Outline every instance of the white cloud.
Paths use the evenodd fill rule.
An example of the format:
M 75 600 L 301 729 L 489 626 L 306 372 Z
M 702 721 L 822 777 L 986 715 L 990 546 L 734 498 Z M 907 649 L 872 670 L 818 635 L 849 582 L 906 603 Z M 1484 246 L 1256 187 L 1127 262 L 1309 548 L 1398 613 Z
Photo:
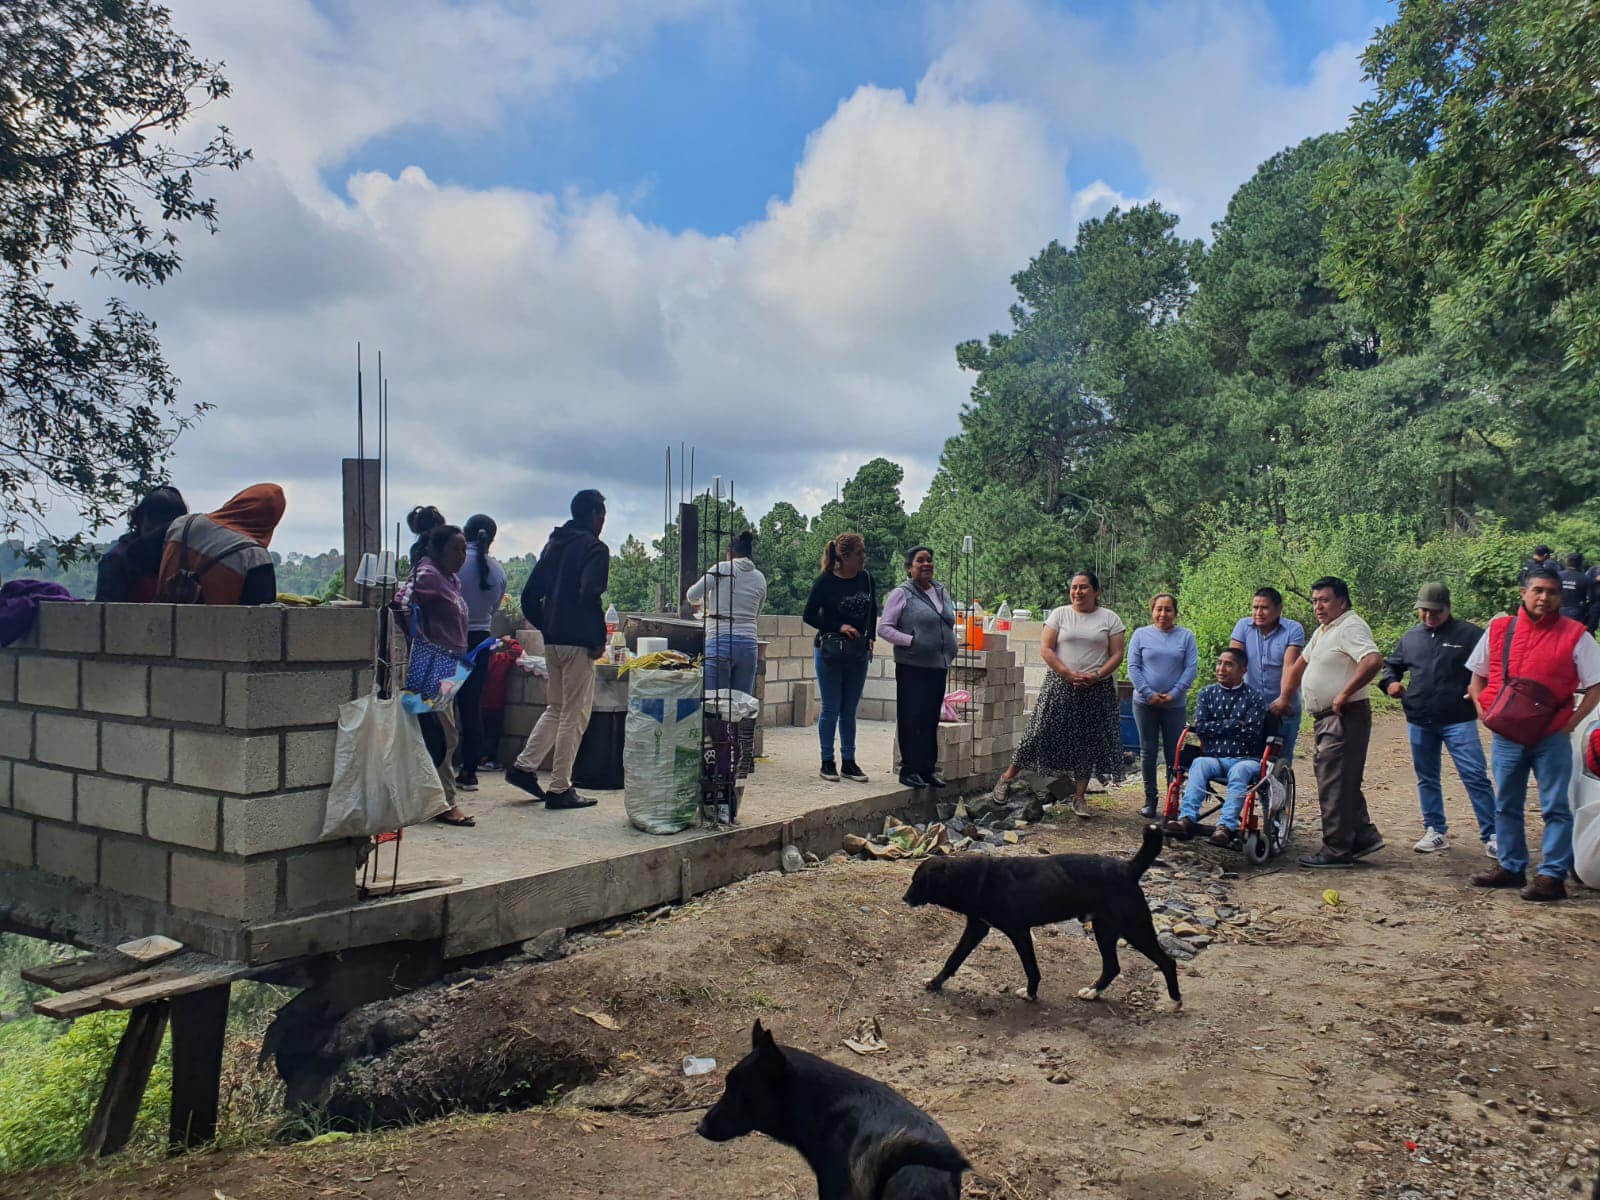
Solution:
M 1052 238 L 1069 239 L 1078 221 L 1132 201 L 1104 179 L 1069 188 L 1067 144 L 1084 129 L 1129 138 L 1149 166 L 1153 195 L 1207 221 L 1261 157 L 1329 124 L 1350 99 L 1350 66 L 1333 56 L 1301 88 L 1270 82 L 1270 40 L 1226 6 L 1204 5 L 1204 19 L 1174 19 L 1186 6 L 1141 10 L 1146 51 L 1107 45 L 1098 26 L 1007 0 L 975 7 L 914 92 L 861 86 L 809 137 L 787 194 L 732 234 L 674 233 L 637 219 L 621 196 L 444 185 L 419 168 L 328 176 L 365 143 L 423 123 L 447 132 L 524 120 L 626 62 L 655 28 L 705 8 L 691 0 L 636 5 L 357 3 L 337 22 L 301 0 L 252 5 L 181 0 L 174 20 L 203 55 L 226 59 L 237 94 L 216 112 L 258 156 L 220 186 L 222 233 L 186 241 L 184 274 L 146 298 L 188 397 L 218 405 L 177 447 L 175 479 L 202 508 L 261 478 L 283 482 L 291 501 L 278 546 L 313 551 L 338 542 L 337 459 L 354 451 L 354 342 L 365 342 L 370 400 L 375 348 L 383 347 L 393 398 L 392 522 L 417 501 L 438 503 L 453 520 L 484 510 L 500 519 L 502 551 L 535 550 L 577 487 L 598 486 L 612 498 L 611 540 L 659 526 L 663 445 L 696 444 L 699 482 L 731 478 L 752 516 L 782 498 L 813 512 L 855 465 L 881 453 L 905 465 L 908 506 L 924 492 L 970 383 L 955 367 L 953 344 L 1004 324 L 1010 275 Z

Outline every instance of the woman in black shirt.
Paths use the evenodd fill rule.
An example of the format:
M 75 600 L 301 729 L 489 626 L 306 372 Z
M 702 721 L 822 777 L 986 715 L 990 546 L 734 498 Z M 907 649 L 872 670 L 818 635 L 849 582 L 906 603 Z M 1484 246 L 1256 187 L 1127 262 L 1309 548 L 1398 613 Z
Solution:
M 865 569 L 866 549 L 861 534 L 848 531 L 828 542 L 822 560 L 822 573 L 814 583 L 804 610 L 804 622 L 818 630 L 814 653 L 821 704 L 818 726 L 821 755 L 821 778 L 838 782 L 840 775 L 859 782 L 869 781 L 855 761 L 856 713 L 867 677 L 878 614 L 877 594 L 870 573 Z M 837 729 L 840 761 L 836 767 L 833 743 Z

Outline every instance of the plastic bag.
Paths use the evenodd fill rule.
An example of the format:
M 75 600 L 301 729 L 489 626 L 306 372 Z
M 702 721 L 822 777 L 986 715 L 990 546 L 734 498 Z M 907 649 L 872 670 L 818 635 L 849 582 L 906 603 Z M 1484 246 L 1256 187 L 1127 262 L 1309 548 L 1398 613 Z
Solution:
M 1600 779 L 1587 770 L 1586 752 L 1591 731 L 1600 732 L 1600 723 L 1586 723 L 1587 727 L 1575 732 L 1572 739 L 1575 761 L 1569 795 L 1573 810 L 1573 870 L 1578 879 L 1590 888 L 1600 888 Z
M 383 700 L 374 693 L 341 705 L 335 748 L 334 774 L 327 798 L 322 834 L 323 838 L 371 835 L 426 821 L 448 809 L 443 787 L 425 745 L 417 718 L 405 710 L 399 697 Z
M 959 722 L 963 720 L 961 707 L 971 702 L 971 695 L 970 691 L 963 689 L 945 695 L 941 711 L 941 721 L 948 722 Z
M 696 671 L 637 670 L 630 672 L 629 706 L 625 724 L 623 759 L 625 812 L 633 826 L 646 832 L 664 834 L 682 831 L 695 824 L 699 815 L 702 746 L 701 678 Z
M 744 719 L 759 717 L 760 712 L 760 701 L 754 696 L 741 690 L 731 689 L 721 689 L 707 692 L 705 696 L 707 715 L 734 722 Z

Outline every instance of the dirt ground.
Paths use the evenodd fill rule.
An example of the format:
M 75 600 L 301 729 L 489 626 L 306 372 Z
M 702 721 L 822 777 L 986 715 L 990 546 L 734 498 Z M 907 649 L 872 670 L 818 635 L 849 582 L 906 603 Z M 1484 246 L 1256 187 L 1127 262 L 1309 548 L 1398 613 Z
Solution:
M 191 1200 L 311 1197 L 808 1197 L 815 1187 L 796 1153 L 759 1137 L 713 1146 L 693 1131 L 760 1016 L 786 1041 L 888 1081 L 936 1117 L 975 1164 L 963 1195 L 1010 1200 L 1072 1195 L 1157 1200 L 1263 1200 L 1268 1197 L 1533 1198 L 1585 1195 L 1600 1162 L 1600 963 L 1595 954 L 1600 894 L 1579 889 L 1571 903 L 1543 907 L 1465 887 L 1466 876 L 1484 866 L 1463 792 L 1447 770 L 1447 803 L 1459 837 L 1450 853 L 1425 857 L 1409 850 L 1420 830 L 1402 721 L 1381 720 L 1368 773 L 1368 798 L 1390 846 L 1360 871 L 1307 873 L 1282 860 L 1232 878 L 1240 860 L 1206 847 L 1170 847 L 1145 881 L 1148 894 L 1218 916 L 1213 942 L 1182 968 L 1183 1012 L 1162 1012 L 1154 969 L 1125 946 L 1123 975 L 1099 1004 L 1075 998 L 1099 965 L 1092 939 L 1053 929 L 1038 938 L 1043 985 L 1035 1007 L 1008 995 L 1023 977 L 1010 945 L 992 936 L 938 997 L 919 988 L 956 941 L 958 917 L 901 905 L 908 864 L 852 862 L 750 880 L 675 911 L 577 939 L 567 958 L 459 978 L 430 1000 L 426 1029 L 368 1066 L 402 1072 L 424 1062 L 507 1063 L 526 1045 L 559 1042 L 602 1072 L 588 1096 L 611 1112 L 549 1104 L 499 1114 L 459 1116 L 327 1145 L 210 1153 L 107 1171 L 66 1168 L 0 1182 L 0 1195 Z M 1099 799 L 1095 820 L 1032 827 L 1010 854 L 1081 850 L 1132 853 L 1140 825 L 1132 790 Z M 864 1017 L 879 1017 L 888 1053 L 861 1058 L 841 1045 Z M 1296 847 L 1314 847 L 1317 819 L 1306 766 Z M 686 1054 L 716 1057 L 712 1074 L 686 1080 L 679 1065 Z M 614 1019 L 615 1032 L 572 1009 Z

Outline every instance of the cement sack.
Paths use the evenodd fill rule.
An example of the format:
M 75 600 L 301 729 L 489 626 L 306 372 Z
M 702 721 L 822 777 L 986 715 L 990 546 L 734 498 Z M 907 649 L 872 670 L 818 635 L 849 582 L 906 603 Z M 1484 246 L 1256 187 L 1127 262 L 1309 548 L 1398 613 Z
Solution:
M 638 669 L 628 672 L 630 684 L 623 753 L 625 810 L 631 825 L 646 832 L 662 834 L 676 833 L 695 825 L 699 819 L 702 746 L 701 680 L 699 672 Z
M 449 809 L 438 773 L 430 758 L 416 716 L 405 709 L 399 696 L 386 700 L 373 693 L 341 705 L 335 748 L 333 779 L 328 792 L 322 834 L 324 838 L 361 836 L 388 832 L 431 819 Z
M 1573 870 L 1578 879 L 1590 888 L 1600 888 L 1600 779 L 1588 769 L 1585 752 L 1590 733 L 1600 722 L 1587 721 L 1573 734 L 1574 762 L 1569 796 L 1573 811 Z

